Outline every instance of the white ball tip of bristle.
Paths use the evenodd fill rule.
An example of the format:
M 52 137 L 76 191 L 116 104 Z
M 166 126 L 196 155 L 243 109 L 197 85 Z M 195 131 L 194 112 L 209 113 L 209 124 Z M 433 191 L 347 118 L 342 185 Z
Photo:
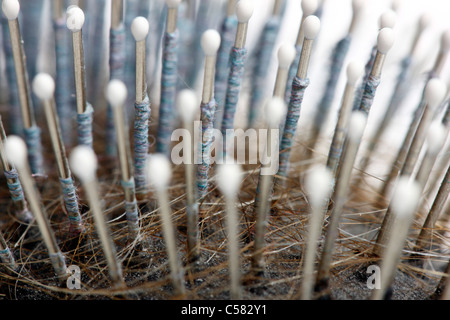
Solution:
M 183 89 L 178 93 L 177 98 L 176 105 L 178 113 L 184 122 L 188 123 L 192 122 L 194 118 L 199 107 L 199 102 L 196 95 L 195 91 L 188 89 Z
M 319 5 L 317 0 L 302 0 L 301 5 L 302 10 L 303 14 L 305 17 L 311 15 L 315 13 Z
M 66 25 L 69 30 L 73 32 L 76 32 L 81 30 L 84 24 L 85 20 L 85 15 L 82 9 L 75 5 L 72 5 L 67 8 L 66 14 L 67 16 L 66 21 Z
M 32 84 L 32 88 L 34 93 L 39 99 L 44 100 L 49 100 L 53 97 L 55 89 L 55 84 L 54 80 L 49 74 L 45 73 L 38 73 L 33 80 Z
M 310 201 L 313 207 L 319 207 L 324 205 L 325 201 L 330 195 L 333 185 L 333 176 L 331 171 L 325 166 L 321 165 L 317 165 L 309 172 L 306 178 L 306 183 L 305 187 Z
M 27 147 L 25 141 L 21 137 L 13 135 L 9 135 L 4 143 L 4 150 L 8 161 L 18 169 L 24 168 L 27 162 Z
M 425 98 L 428 104 L 431 108 L 437 107 L 442 101 L 444 98 L 447 91 L 447 88 L 444 82 L 438 78 L 432 78 L 427 84 L 425 90 Z
M 4 14 L 8 20 L 14 20 L 18 17 L 20 10 L 20 4 L 18 0 L 3 0 L 2 3 L 2 10 Z
M 443 146 L 446 139 L 447 131 L 445 127 L 438 121 L 435 121 L 438 123 L 432 123 L 428 131 L 427 138 L 427 147 L 428 152 L 432 154 L 436 154 L 440 151 Z
M 69 159 L 70 167 L 72 172 L 84 183 L 94 180 L 98 164 L 97 156 L 92 148 L 84 145 L 79 145 L 74 148 L 71 153 Z
M 265 118 L 266 122 L 269 126 L 270 127 L 276 127 L 278 128 L 281 122 L 281 121 L 285 116 L 287 111 L 287 107 L 286 104 L 282 98 L 278 97 L 272 97 L 266 102 L 265 109 Z
M 364 72 L 364 65 L 361 63 L 357 61 L 353 61 L 348 64 L 347 69 L 347 83 L 353 86 L 355 85 L 362 76 Z
M 155 187 L 155 188 L 159 190 L 163 190 L 167 188 L 169 184 L 170 180 L 172 176 L 172 171 L 170 163 L 168 159 L 165 155 L 161 154 L 150 154 L 147 159 L 146 166 L 146 176 L 148 183 Z
M 206 56 L 212 56 L 216 55 L 221 43 L 221 37 L 218 31 L 217 31 L 213 29 L 210 29 L 205 31 L 202 35 L 201 40 L 201 46 Z
M 445 53 L 446 52 L 450 51 L 450 29 L 443 32 L 443 33 L 441 37 L 441 46 L 440 51 Z
M 108 102 L 112 107 L 116 107 L 123 106 L 127 97 L 127 89 L 125 85 L 122 81 L 117 79 L 112 79 L 108 84 L 106 90 L 106 98 Z
M 179 6 L 181 2 L 181 0 L 166 0 L 166 5 L 167 3 L 168 8 L 175 8 Z
M 277 54 L 279 66 L 281 68 L 288 68 L 292 63 L 295 58 L 296 54 L 296 50 L 294 46 L 293 45 L 288 43 L 285 43 L 280 46 Z
M 309 40 L 311 40 L 315 38 L 316 37 L 320 30 L 320 24 L 321 26 L 320 20 L 317 16 L 311 15 L 304 20 L 304 37 Z
M 377 42 L 377 49 L 380 53 L 385 54 L 391 49 L 394 43 L 395 37 L 393 29 L 389 28 L 385 28 L 381 29 L 378 35 Z
M 227 159 L 224 163 L 218 166 L 217 171 L 217 175 L 216 177 L 217 185 L 221 192 L 227 197 L 234 197 L 239 190 L 242 180 L 242 171 L 241 166 L 237 164 L 231 159 Z
M 417 208 L 421 193 L 420 188 L 417 182 L 409 180 L 409 177 L 403 177 L 403 176 L 398 179 L 396 187 L 392 198 L 391 205 L 393 211 L 398 217 L 402 218 L 406 218 L 411 217 L 415 212 Z
M 389 9 L 383 13 L 380 17 L 379 19 L 379 23 L 380 29 L 387 28 L 394 28 L 396 23 L 397 17 L 397 15 L 394 10 Z
M 147 19 L 144 17 L 140 16 L 133 19 L 131 26 L 131 32 L 136 42 L 145 40 L 149 31 L 149 23 Z
M 253 13 L 254 7 L 254 0 L 241 0 L 237 3 L 236 8 L 236 15 L 239 23 L 247 23 L 248 21 L 251 17 Z
M 356 142 L 360 141 L 364 133 L 364 131 L 366 127 L 367 120 L 367 116 L 361 111 L 357 110 L 352 112 L 349 123 L 348 137 L 351 141 Z

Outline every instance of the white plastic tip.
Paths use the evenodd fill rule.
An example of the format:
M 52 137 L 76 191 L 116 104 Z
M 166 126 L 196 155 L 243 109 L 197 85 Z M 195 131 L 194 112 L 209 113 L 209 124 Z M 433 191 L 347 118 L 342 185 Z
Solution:
M 172 174 L 171 166 L 169 160 L 165 155 L 161 154 L 149 154 L 146 163 L 146 176 L 148 183 L 155 187 L 159 191 L 166 189 L 169 184 Z
M 108 84 L 106 90 L 106 98 L 109 104 L 113 107 L 119 107 L 123 106 L 126 100 L 127 96 L 127 89 L 125 85 L 122 81 L 117 79 L 112 79 Z
M 149 23 L 148 21 L 145 17 L 139 16 L 133 19 L 131 26 L 131 32 L 136 42 L 142 41 L 146 38 L 149 31 Z
M 367 121 L 367 117 L 364 112 L 358 110 L 352 112 L 349 122 L 349 127 L 348 136 L 349 140 L 355 143 L 358 143 L 361 139 L 364 133 L 366 126 Z
M 364 72 L 364 65 L 358 61 L 353 61 L 348 64 L 346 71 L 347 77 L 347 83 L 352 86 L 355 86 L 358 81 L 362 76 Z
M 302 13 L 304 17 L 306 17 L 315 13 L 317 9 L 319 4 L 317 0 L 302 0 L 301 3 Z
M 396 23 L 397 18 L 397 14 L 393 10 L 389 9 L 386 11 L 380 16 L 379 21 L 379 25 L 380 29 L 387 28 L 394 28 Z
M 227 159 L 224 164 L 219 165 L 217 169 L 217 175 L 216 177 L 217 185 L 220 190 L 224 195 L 229 198 L 235 197 L 236 193 L 239 191 L 242 180 L 242 170 L 240 165 L 236 164 L 233 160 Z
M 27 163 L 27 147 L 25 141 L 21 137 L 13 135 L 9 135 L 4 143 L 4 150 L 8 161 L 19 170 L 25 167 Z
M 77 32 L 81 30 L 83 26 L 85 21 L 85 17 L 84 13 L 82 9 L 75 5 L 72 5 L 67 8 L 66 13 L 66 25 L 69 30 L 73 32 Z
M 213 29 L 208 29 L 202 34 L 201 41 L 201 45 L 205 55 L 208 56 L 214 56 L 216 55 L 221 43 L 221 37 L 218 31 L 217 31 Z
M 415 212 L 417 208 L 421 194 L 419 185 L 416 181 L 412 181 L 407 177 L 402 176 L 398 180 L 392 199 L 391 204 L 392 209 L 395 214 L 400 218 L 410 218 Z
M 312 40 L 316 37 L 320 30 L 320 20 L 317 16 L 311 15 L 304 20 L 304 37 L 309 40 Z
M 443 33 L 441 37 L 441 44 L 440 51 L 444 53 L 450 51 L 450 29 L 443 32 Z
M 279 68 L 281 68 L 285 69 L 289 68 L 292 63 L 294 60 L 296 55 L 296 51 L 295 47 L 291 44 L 287 43 L 283 43 L 279 48 L 277 53 Z
M 251 17 L 253 13 L 254 7 L 254 0 L 241 0 L 237 3 L 236 8 L 236 15 L 239 23 L 247 23 L 248 21 Z
M 35 95 L 40 99 L 46 101 L 52 99 L 55 89 L 55 84 L 54 80 L 49 74 L 45 73 L 38 73 L 33 80 L 32 84 L 32 88 Z
M 431 14 L 427 12 L 427 13 L 422 14 L 419 20 L 419 28 L 422 30 L 426 29 L 431 23 L 433 18 Z
M 267 124 L 270 128 L 278 128 L 280 124 L 282 119 L 286 116 L 287 108 L 286 104 L 282 98 L 278 97 L 273 97 L 267 101 L 265 105 L 265 120 Z
M 13 20 L 17 19 L 18 16 L 20 11 L 20 4 L 18 0 L 3 0 L 2 3 L 2 10 L 4 14 L 8 20 Z
M 395 39 L 395 35 L 393 29 L 389 28 L 384 28 L 379 31 L 379 33 L 377 39 L 377 49 L 380 53 L 385 54 L 391 49 L 394 43 Z
M 325 205 L 329 197 L 332 190 L 333 184 L 333 175 L 331 171 L 326 166 L 318 165 L 313 167 L 306 177 L 305 186 L 308 197 L 312 207 L 315 208 L 320 208 Z
M 95 153 L 92 148 L 84 145 L 79 145 L 74 148 L 71 153 L 69 159 L 70 166 L 71 170 L 83 183 L 87 183 L 92 181 L 95 179 L 98 162 L 97 157 Z
M 199 102 L 196 95 L 195 91 L 188 89 L 183 89 L 178 93 L 177 98 L 176 104 L 177 110 L 183 122 L 187 124 L 192 123 L 197 112 L 199 108 Z
M 438 78 L 434 78 L 430 80 L 429 80 L 426 86 L 425 91 L 425 98 L 427 102 L 429 107 L 434 108 L 438 106 L 443 100 L 446 94 L 447 90 L 447 88 L 444 82 Z
M 440 151 L 444 144 L 446 139 L 447 132 L 446 128 L 442 125 L 440 121 L 436 121 L 436 123 L 432 123 L 428 131 L 427 138 L 427 151 L 431 154 L 436 155 Z
M 179 6 L 181 2 L 181 0 L 166 0 L 167 7 L 170 8 L 175 8 Z

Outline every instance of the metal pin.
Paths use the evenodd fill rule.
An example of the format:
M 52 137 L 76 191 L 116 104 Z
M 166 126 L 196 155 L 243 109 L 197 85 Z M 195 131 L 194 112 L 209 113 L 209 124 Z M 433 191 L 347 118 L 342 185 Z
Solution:
M 145 168 L 145 162 L 147 157 L 149 145 L 148 138 L 148 132 L 149 120 L 151 112 L 150 107 L 150 102 L 147 94 L 146 71 L 146 40 L 148 33 L 149 25 L 146 18 L 140 16 L 133 19 L 131 26 L 131 32 L 135 41 L 136 60 L 135 97 L 134 112 L 135 110 L 134 125 L 134 175 L 137 197 L 140 198 L 146 193 Z
M 84 56 L 84 52 L 82 40 L 82 30 L 72 33 L 73 46 L 74 62 L 75 81 L 76 91 L 77 111 L 78 115 L 84 113 L 86 109 L 86 90 L 85 73 Z
M 360 111 L 356 111 L 351 115 L 350 124 L 350 131 L 347 137 L 345 150 L 342 156 L 340 169 L 337 173 L 333 172 L 333 177 L 336 182 L 335 190 L 331 199 L 334 203 L 332 211 L 330 215 L 330 221 L 327 228 L 327 233 L 318 269 L 316 281 L 316 288 L 318 292 L 328 289 L 331 262 L 335 245 L 339 232 L 339 225 L 343 211 L 344 206 L 348 196 L 349 188 L 351 179 L 351 175 L 359 147 L 361 142 L 361 138 L 367 121 L 366 115 Z
M 26 66 L 26 58 L 24 53 L 23 44 L 21 39 L 20 30 L 18 19 L 8 20 L 8 24 L 9 26 L 11 43 L 13 52 L 13 56 L 16 73 L 20 104 L 21 108 L 24 127 L 29 128 L 35 125 L 35 121 L 31 96 L 31 94 Z
M 97 179 L 93 179 L 92 181 L 84 183 L 85 193 L 88 198 L 91 211 L 93 214 L 96 229 L 99 235 L 106 258 L 110 276 L 116 287 L 120 287 L 124 285 L 121 267 L 119 263 L 114 244 L 109 232 L 102 209 L 101 210 L 100 200 L 98 196 L 98 183 Z
M 420 233 L 417 240 L 416 245 L 417 249 L 421 250 L 425 249 L 427 244 L 430 240 L 432 236 L 434 227 L 437 220 L 442 212 L 450 192 L 450 165 L 442 181 L 439 189 L 435 199 L 423 225 Z
M 234 47 L 240 49 L 244 47 L 246 42 L 247 33 L 248 27 L 248 22 L 243 22 L 245 23 L 238 23 Z
M 111 28 L 113 29 L 117 29 L 122 24 L 123 20 L 123 0 L 112 0 L 111 7 Z
M 214 83 L 215 73 L 216 55 L 205 56 L 205 63 L 204 78 L 202 96 L 202 103 L 207 103 L 211 101 L 213 97 L 214 93 Z
M 61 0 L 54 0 L 53 3 L 53 16 L 54 20 L 57 20 L 62 18 L 63 16 L 63 1 Z
M 303 42 L 302 50 L 301 52 L 301 56 L 298 67 L 296 76 L 301 79 L 305 79 L 307 77 L 307 73 L 310 59 L 313 45 L 314 41 L 314 39 L 307 39 L 305 38 Z
M 133 176 L 133 167 L 131 159 L 131 154 L 129 142 L 128 131 L 125 124 L 124 117 L 124 106 L 127 96 L 127 90 L 124 83 L 120 80 L 115 79 L 110 81 L 107 87 L 106 94 L 107 99 L 112 108 L 113 112 L 114 124 L 116 136 L 116 140 L 118 151 L 121 179 L 123 185 L 127 210 L 127 217 L 130 234 L 133 239 L 137 236 L 139 232 L 138 211 L 136 201 L 134 177 Z
M 239 223 L 238 212 L 236 207 L 237 193 L 240 189 L 242 171 L 239 165 L 235 164 L 232 159 L 226 159 L 224 163 L 217 170 L 217 179 L 218 187 L 224 195 L 225 198 L 226 222 L 228 245 L 228 264 L 230 276 L 230 295 L 231 299 L 236 300 L 241 299 L 242 295 L 240 262 L 239 245 L 238 239 L 239 235 Z
M 9 161 L 13 163 L 17 169 L 20 175 L 20 180 L 22 184 L 26 198 L 36 220 L 44 242 L 47 248 L 50 259 L 54 269 L 59 279 L 62 281 L 66 279 L 68 275 L 66 271 L 66 265 L 62 254 L 59 248 L 54 234 L 49 221 L 40 200 L 38 191 L 34 181 L 31 175 L 31 171 L 26 160 L 26 146 L 24 142 L 20 137 L 14 136 L 9 136 L 5 143 L 5 148 Z
M 235 13 L 235 8 L 238 1 L 239 0 L 228 0 L 227 5 L 226 13 L 227 17 L 233 16 Z
M 168 9 L 167 17 L 166 32 L 170 34 L 176 31 L 177 27 L 177 22 L 178 6 L 169 8 Z
M 146 81 L 145 77 L 146 73 L 146 40 L 136 41 L 136 87 L 135 91 L 136 99 L 135 97 L 137 103 L 141 103 L 145 99 L 146 93 Z
M 181 265 L 177 252 L 177 246 L 174 226 L 172 220 L 172 213 L 170 207 L 167 189 L 172 175 L 170 161 L 162 154 L 149 155 L 147 162 L 146 171 L 148 180 L 154 187 L 159 206 L 158 210 L 162 225 L 167 254 L 168 254 L 169 264 L 173 286 L 177 295 L 185 295 L 184 276 L 183 268 Z
M 104 213 L 101 207 L 99 196 L 99 190 L 98 181 L 96 176 L 97 164 L 97 158 L 92 148 L 84 145 L 81 145 L 74 148 L 70 156 L 70 165 L 73 172 L 82 182 L 85 190 L 84 191 L 89 203 L 91 213 L 92 213 L 96 230 L 100 240 L 107 263 L 110 276 L 115 287 L 120 287 L 124 286 L 124 283 L 122 275 L 121 265 L 118 259 L 115 246 L 105 219 Z
M 273 8 L 272 15 L 275 16 L 279 15 L 281 11 L 283 2 L 285 0 L 275 0 L 275 2 Z
M 254 244 L 254 253 L 252 259 L 252 267 L 254 275 L 259 275 L 263 273 L 263 252 L 265 244 L 265 237 L 267 226 L 267 219 L 270 208 L 270 199 L 272 194 L 275 172 L 272 172 L 274 162 L 278 160 L 278 154 L 280 138 L 278 134 L 281 121 L 285 118 L 287 108 L 282 97 L 274 96 L 267 104 L 265 108 L 265 122 L 267 130 L 267 137 L 264 155 L 265 159 L 261 159 L 261 166 L 254 206 L 254 210 L 256 213 L 256 218 Z

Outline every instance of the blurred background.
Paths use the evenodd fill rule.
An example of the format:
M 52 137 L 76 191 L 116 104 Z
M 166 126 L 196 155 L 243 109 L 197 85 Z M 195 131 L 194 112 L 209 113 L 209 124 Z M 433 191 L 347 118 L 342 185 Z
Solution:
M 367 129 L 368 134 L 383 113 L 391 96 L 402 59 L 408 52 L 421 15 L 428 12 L 432 17 L 432 22 L 420 40 L 417 57 L 413 66 L 415 74 L 408 96 L 404 99 L 394 125 L 388 130 L 403 133 L 408 125 L 412 110 L 417 106 L 424 84 L 425 74 L 432 66 L 438 53 L 441 33 L 450 27 L 448 20 L 450 9 L 450 2 L 446 0 L 366 0 L 366 5 L 360 19 L 340 77 L 332 107 L 327 128 L 329 135 L 334 129 L 334 122 L 345 84 L 345 68 L 350 61 L 357 60 L 365 64 L 369 58 L 371 49 L 376 43 L 379 16 L 392 7 L 397 12 L 397 22 L 395 28 L 396 39 L 394 47 L 388 54 Z M 346 36 L 352 16 L 351 0 L 321 0 L 323 7 L 321 19 L 321 30 L 316 42 L 309 70 L 310 85 L 307 90 L 302 107 L 302 112 L 299 126 L 308 126 L 323 93 L 328 75 L 331 51 L 339 40 Z M 108 79 L 109 22 L 111 1 L 107 0 L 86 1 L 66 1 L 64 5 L 79 4 L 86 12 L 86 22 L 83 32 L 90 94 L 101 98 L 94 103 L 98 109 L 105 103 L 101 93 L 104 87 L 91 83 L 96 79 L 104 86 Z M 148 74 L 148 83 L 152 105 L 156 109 L 159 103 L 159 95 L 161 38 L 166 12 L 164 0 L 125 0 L 124 17 L 126 25 L 138 14 L 149 17 L 150 26 L 147 70 Z M 52 0 L 20 0 L 22 8 L 34 6 L 42 8 L 41 26 L 36 27 L 22 20 L 22 30 L 26 33 L 33 32 L 38 47 L 34 54 L 27 58 L 30 63 L 36 62 L 36 70 L 55 74 L 55 62 L 54 40 L 52 24 Z M 272 59 L 266 81 L 266 98 L 270 97 L 273 89 L 277 66 L 276 52 L 283 42 L 295 43 L 302 15 L 301 0 L 286 0 L 286 4 L 283 21 L 272 55 Z M 246 65 L 250 66 L 260 34 L 271 12 L 275 0 L 255 0 L 255 10 L 248 27 L 247 47 L 249 51 Z M 219 30 L 225 14 L 226 0 L 184 0 L 182 5 L 194 4 L 197 11 L 197 19 L 202 19 L 203 29 L 212 28 Z M 243 84 L 235 125 L 245 127 L 246 116 L 248 103 L 249 73 L 250 68 L 246 68 L 246 79 Z M 181 79 L 186 85 L 196 89 L 200 94 L 203 55 L 198 43 L 193 39 L 197 57 L 188 63 L 197 62 L 197 81 L 190 83 Z M 134 42 L 128 29 L 127 34 L 131 41 L 127 41 L 127 57 L 134 56 Z M 404 134 L 388 134 L 391 138 L 388 143 L 401 143 Z M 89 74 L 96 63 L 101 65 L 100 74 Z M 0 51 L 0 71 L 4 74 L 4 54 Z M 444 81 L 449 82 L 448 66 L 446 66 Z M 201 7 L 205 14 L 199 16 Z M 5 86 L 4 76 L 1 86 Z M 129 92 L 133 92 L 135 88 L 129 88 Z M 197 40 L 202 35 L 196 34 Z

